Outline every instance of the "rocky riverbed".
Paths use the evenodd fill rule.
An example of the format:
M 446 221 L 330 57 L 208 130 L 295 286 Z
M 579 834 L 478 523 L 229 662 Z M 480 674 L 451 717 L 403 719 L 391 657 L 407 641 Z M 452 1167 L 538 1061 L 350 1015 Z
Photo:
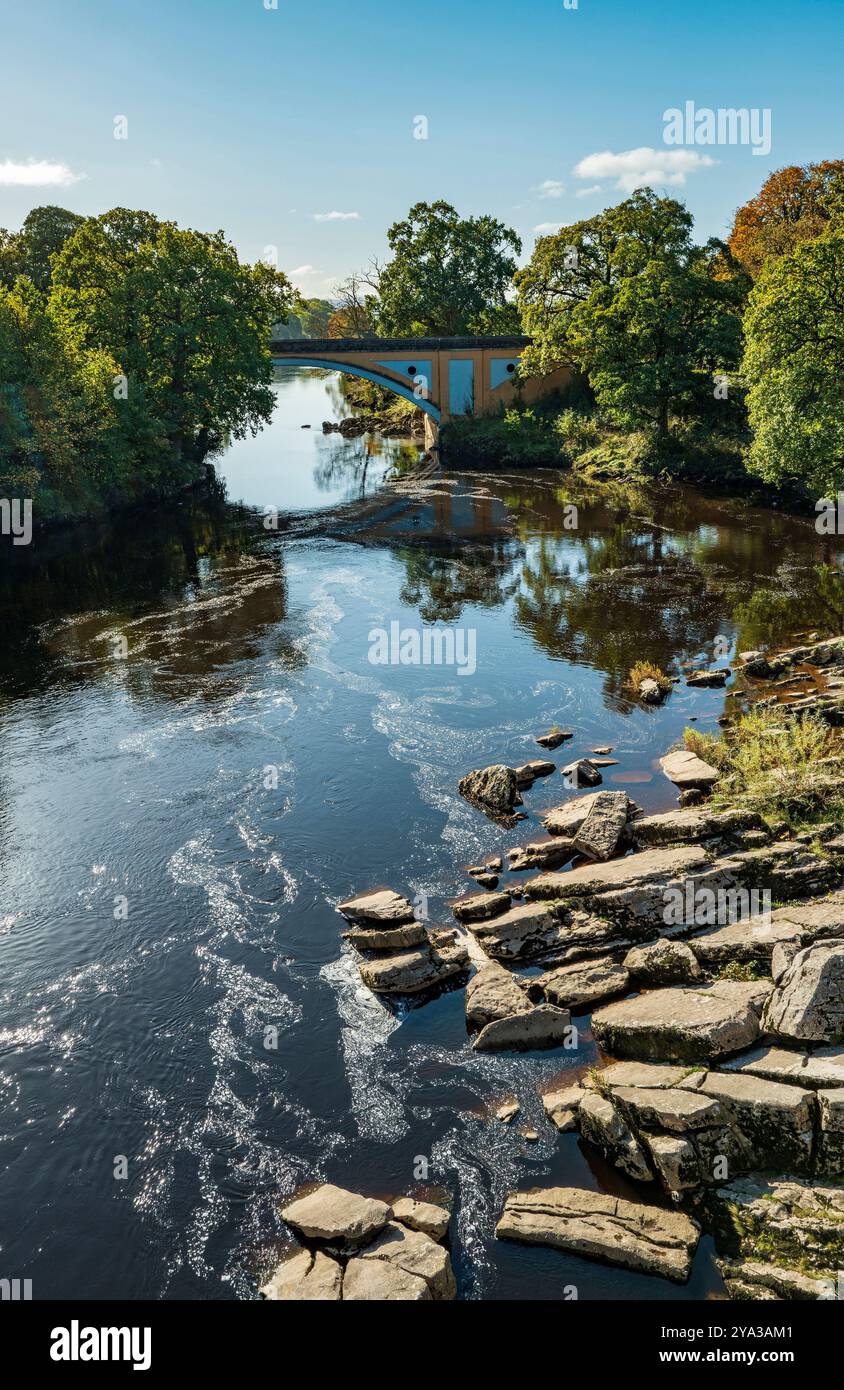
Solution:
M 508 848 L 507 884 L 502 888 L 503 856 L 468 870 L 483 888 L 452 901 L 453 925 L 432 927 L 394 887 L 370 888 L 338 905 L 366 987 L 383 997 L 421 996 L 465 985 L 465 1025 L 476 1052 L 578 1048 L 579 1020 L 589 1013 L 600 1062 L 541 1096 L 547 1122 L 560 1132 L 578 1129 L 583 1142 L 643 1189 L 641 1202 L 568 1186 L 511 1191 L 497 1225 L 498 1238 L 548 1247 L 683 1283 L 703 1231 L 714 1235 L 728 1297 L 772 1300 L 837 1297 L 836 1273 L 844 1266 L 844 891 L 844 835 L 834 819 L 802 834 L 744 807 L 711 802 L 722 772 L 689 749 L 667 750 L 661 767 L 685 804 L 676 810 L 645 816 L 624 791 L 582 791 L 599 783 L 609 746 L 569 761 L 561 772 L 570 795 L 542 817 L 549 838 Z M 271 1298 L 452 1298 L 456 1291 L 445 1247 L 448 1212 L 427 1204 L 426 1228 L 411 1196 L 385 1205 L 325 1185 L 281 1208 L 284 1219 L 306 1246 L 278 1269 L 263 1292 Z M 844 720 L 844 637 L 771 654 L 743 653 L 738 664 L 741 697 L 794 721 L 811 711 L 836 729 Z M 512 832 L 535 780 L 555 774 L 555 764 L 540 759 L 516 768 L 499 764 L 469 772 L 460 781 L 460 793 L 478 810 Z M 693 673 L 688 685 L 705 688 L 725 683 L 723 670 Z M 516 1102 L 501 1106 L 494 1123 L 513 1124 L 520 1112 Z M 557 729 L 536 739 L 551 750 L 571 735 Z M 818 770 L 822 782 L 839 758 L 833 753 Z M 305 1223 L 300 1213 L 315 1210 L 321 1220 Z

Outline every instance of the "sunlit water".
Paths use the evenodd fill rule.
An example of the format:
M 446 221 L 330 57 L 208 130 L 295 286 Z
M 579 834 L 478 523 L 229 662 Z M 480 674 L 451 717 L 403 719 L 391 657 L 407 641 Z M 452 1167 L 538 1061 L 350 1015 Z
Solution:
M 475 1055 L 467 1043 L 462 988 L 394 1013 L 362 987 L 334 903 L 376 883 L 427 896 L 431 921 L 449 921 L 447 900 L 471 887 L 464 867 L 536 834 L 538 813 L 569 795 L 556 775 L 526 793 L 528 823 L 504 832 L 458 798 L 456 780 L 471 767 L 535 757 L 534 735 L 556 721 L 575 730 L 568 757 L 608 742 L 620 762 L 604 778 L 650 809 L 676 802 L 656 763 L 690 718 L 714 728 L 725 693 L 678 686 L 662 710 L 631 707 L 623 683 L 633 661 L 648 657 L 675 671 L 711 658 L 719 635 L 739 650 L 806 630 L 839 631 L 844 621 L 838 554 L 804 521 L 674 489 L 575 488 L 559 473 L 446 477 L 423 492 L 379 488 L 386 470 L 416 451 L 321 435 L 321 421 L 344 413 L 335 383 L 300 375 L 280 386 L 275 422 L 260 438 L 235 444 L 219 466 L 232 500 L 195 500 L 39 542 L 0 573 L 3 639 L 0 661 L 0 1277 L 32 1278 L 34 1297 L 250 1297 L 284 1240 L 278 1198 L 319 1177 L 374 1194 L 439 1189 L 454 1203 L 453 1252 L 463 1297 L 557 1299 L 573 1284 L 584 1299 L 701 1297 L 721 1287 L 706 1240 L 685 1287 L 492 1238 L 508 1188 L 565 1182 L 644 1194 L 542 1118 L 539 1087 L 590 1065 L 595 1054 L 584 1017 L 578 1053 Z M 371 664 L 370 631 L 439 621 L 476 631 L 477 670 Z M 533 1144 L 488 1116 L 491 1104 L 513 1092 L 541 1139 Z M 578 504 L 578 529 L 566 529 L 566 502 Z M 265 508 L 281 508 L 278 531 L 267 530 Z

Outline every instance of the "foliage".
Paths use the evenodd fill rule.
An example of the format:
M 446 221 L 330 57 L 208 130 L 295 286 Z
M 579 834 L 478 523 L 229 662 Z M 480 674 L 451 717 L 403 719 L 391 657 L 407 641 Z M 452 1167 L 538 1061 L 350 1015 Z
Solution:
M 746 343 L 742 368 L 748 383 L 748 413 L 754 436 L 748 461 L 753 471 L 770 482 L 782 483 L 799 477 L 816 497 L 836 493 L 844 484 L 844 232 L 832 231 L 821 239 L 798 246 L 793 255 L 767 261 L 752 294 L 745 320 Z
M 840 190 L 840 182 L 844 169 L 844 160 L 829 160 L 803 166 L 789 166 L 771 174 L 758 194 L 737 211 L 729 240 L 730 250 L 755 279 L 768 259 L 792 254 L 800 245 L 821 235 L 826 229 L 831 210 L 831 196 Z
M 19 233 L 12 233 L 0 228 L 0 284 L 11 289 L 20 275 L 28 278 L 38 289 L 46 292 L 50 287 L 52 258 L 60 252 L 67 239 L 84 222 L 82 217 L 65 209 L 53 205 L 33 209 L 27 216 Z
M 493 464 L 505 467 L 530 467 L 559 466 L 563 462 L 560 441 L 555 432 L 553 421 L 533 409 L 503 408 L 498 414 L 479 417 L 453 417 L 442 428 L 440 438 L 441 452 L 450 465 L 483 468 Z
M 306 298 L 296 295 L 293 305 L 293 310 L 284 321 L 273 324 L 272 336 L 280 340 L 297 340 L 305 338 L 324 338 L 329 336 L 329 324 L 334 310 L 330 300 L 315 298 Z
M 638 692 L 642 682 L 647 679 L 653 680 L 665 694 L 674 687 L 671 678 L 655 663 L 648 661 L 638 661 L 629 671 L 627 685 L 633 690 Z
M 377 327 L 384 336 L 449 336 L 489 331 L 490 313 L 502 313 L 516 267 L 515 256 L 521 252 L 521 242 L 515 232 L 490 215 L 462 218 L 449 203 L 440 200 L 430 203 L 419 202 L 410 209 L 407 218 L 392 225 L 386 235 L 393 257 L 378 273 Z

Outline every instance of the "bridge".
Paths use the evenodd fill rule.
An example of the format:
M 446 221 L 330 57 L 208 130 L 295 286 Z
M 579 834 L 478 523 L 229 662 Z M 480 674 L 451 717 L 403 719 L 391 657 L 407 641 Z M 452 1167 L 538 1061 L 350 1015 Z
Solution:
M 425 446 L 432 451 L 438 447 L 439 427 L 454 416 L 486 414 L 514 401 L 520 356 L 531 340 L 521 336 L 466 336 L 427 338 L 359 338 L 276 340 L 271 341 L 272 358 L 277 365 L 317 367 L 359 376 L 406 398 L 425 413 Z M 544 377 L 517 380 L 520 398 L 527 404 L 550 391 L 569 384 L 571 369 L 563 368 Z

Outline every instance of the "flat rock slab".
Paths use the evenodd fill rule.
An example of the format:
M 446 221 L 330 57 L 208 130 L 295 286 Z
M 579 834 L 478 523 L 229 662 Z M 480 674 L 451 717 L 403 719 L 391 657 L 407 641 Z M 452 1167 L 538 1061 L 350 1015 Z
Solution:
M 462 943 L 455 942 L 449 945 L 433 945 L 381 955 L 360 964 L 360 974 L 365 984 L 375 993 L 392 994 L 412 994 L 436 987 L 467 969 L 469 955 Z
M 304 1238 L 358 1245 L 370 1240 L 382 1230 L 390 1218 L 392 1210 L 386 1203 L 343 1189 L 332 1184 L 322 1184 L 314 1190 L 283 1205 L 280 1210 L 282 1218 Z
M 622 1061 L 611 1064 L 598 1073 L 601 1085 L 613 1089 L 617 1087 L 653 1089 L 665 1089 L 680 1087 L 687 1090 L 699 1086 L 707 1073 L 705 1068 L 693 1069 L 688 1066 L 677 1066 L 665 1063 L 650 1063 L 635 1061 Z
M 625 992 L 629 987 L 629 974 L 623 966 L 611 958 L 599 958 L 566 965 L 546 973 L 539 981 L 548 1000 L 557 1005 L 574 1011 L 587 1009 L 597 1002 Z
M 496 1229 L 497 1237 L 550 1247 L 681 1282 L 687 1281 L 700 1233 L 698 1225 L 683 1213 L 631 1202 L 606 1194 L 579 1189 L 558 1187 L 509 1194 Z
M 435 1204 L 403 1196 L 392 1202 L 393 1219 L 406 1227 L 423 1233 L 435 1241 L 442 1240 L 447 1231 L 451 1216 L 448 1209 Z
M 486 920 L 506 911 L 511 906 L 511 898 L 509 893 L 502 891 L 471 895 L 457 900 L 452 903 L 452 911 L 456 919 L 462 923 Z
M 579 1084 L 572 1084 L 542 1094 L 541 1099 L 545 1113 L 560 1133 L 576 1129 L 578 1106 L 587 1093 Z
M 576 853 L 571 840 L 557 838 L 544 841 L 532 842 L 522 846 L 508 850 L 509 870 L 513 872 L 535 869 L 554 869 L 567 863 Z
M 341 1297 L 343 1270 L 339 1262 L 322 1253 L 303 1249 L 280 1264 L 268 1282 L 259 1291 L 265 1299 L 273 1301 L 339 1301 Z
M 358 950 L 391 951 L 427 944 L 427 931 L 421 922 L 385 928 L 365 926 L 354 927 L 343 933 L 344 937 Z
M 426 1280 L 386 1260 L 355 1257 L 349 1261 L 344 1274 L 343 1301 L 431 1301 L 433 1296 Z
M 546 1049 L 561 1045 L 568 1039 L 570 1030 L 570 1016 L 568 1011 L 548 1004 L 543 1004 L 489 1023 L 475 1036 L 472 1046 L 480 1051 L 514 1050 L 519 1051 Z
M 595 1146 L 609 1162 L 635 1180 L 647 1182 L 652 1180 L 653 1174 L 647 1158 L 620 1109 L 612 1100 L 596 1091 L 588 1091 L 579 1105 L 578 1120 L 582 1138 Z
M 468 981 L 465 993 L 465 1009 L 467 1029 L 471 1032 L 483 1028 L 491 1022 L 524 1012 L 531 1008 L 531 1003 L 525 990 L 511 972 L 501 965 L 493 961 L 487 961 Z
M 643 846 L 694 843 L 710 838 L 726 836 L 764 828 L 761 818 L 756 812 L 742 810 L 732 810 L 721 812 L 714 812 L 703 807 L 693 807 L 656 814 L 636 820 L 633 825 L 634 838 Z
M 690 947 L 683 942 L 664 939 L 639 947 L 635 947 L 625 956 L 623 965 L 637 986 L 652 987 L 680 984 L 693 984 L 702 978 L 702 970 Z
M 629 800 L 625 792 L 607 791 L 595 794 L 586 817 L 576 833 L 573 844 L 575 850 L 594 860 L 606 861 L 615 853 L 629 815 Z
M 592 1018 L 592 1033 L 603 1049 L 614 1056 L 695 1063 L 707 1062 L 751 1046 L 758 1038 L 760 1029 L 759 1014 L 769 988 L 756 982 L 719 981 L 707 986 L 659 989 L 603 1007 Z
M 749 963 L 753 962 L 770 963 L 777 946 L 786 943 L 800 945 L 802 938 L 801 930 L 787 919 L 774 920 L 775 914 L 770 917 L 747 918 L 724 925 L 699 930 L 688 938 L 688 947 L 700 964 L 707 968 L 730 962 Z
M 721 1064 L 721 1069 L 740 1073 L 815 1090 L 834 1087 L 844 1087 L 844 1047 L 838 1046 L 823 1048 L 813 1051 L 793 1051 L 772 1046 L 760 1048 L 725 1061 Z
M 541 874 L 525 882 L 524 891 L 528 897 L 548 900 L 595 896 L 613 889 L 638 887 L 652 883 L 659 887 L 681 877 L 686 877 L 710 868 L 710 860 L 701 846 L 684 846 L 671 848 L 648 850 L 603 864 L 591 864 L 578 867 L 566 873 Z
M 574 733 L 570 730 L 554 729 L 545 734 L 536 737 L 536 743 L 541 746 L 550 749 L 554 749 L 561 745 L 564 741 L 572 738 Z
M 808 1171 L 811 1165 L 816 1105 L 815 1093 L 793 1085 L 786 1085 L 746 1074 L 710 1071 L 697 1094 L 715 1099 L 748 1146 L 752 1166 L 757 1169 L 803 1173 Z
M 766 1006 L 763 1021 L 765 1031 L 788 1039 L 835 1043 L 844 1041 L 844 940 L 815 944 L 798 952 L 780 980 Z
M 631 1116 L 636 1125 L 650 1131 L 667 1130 L 673 1133 L 684 1133 L 715 1125 L 722 1121 L 723 1115 L 718 1099 L 703 1093 L 703 1088 L 688 1090 L 678 1087 L 661 1088 L 631 1087 L 614 1087 L 612 1093 L 618 1105 Z
M 786 1301 L 801 1300 L 827 1300 L 836 1296 L 834 1283 L 820 1277 L 812 1277 L 789 1267 L 742 1259 L 722 1259 L 717 1262 L 728 1293 L 734 1299 Z
M 719 771 L 688 750 L 677 750 L 666 755 L 660 759 L 660 765 L 667 778 L 679 787 L 709 789 L 721 777 Z
M 407 898 L 388 888 L 383 888 L 370 891 L 338 904 L 337 910 L 350 920 L 356 923 L 398 925 L 415 921 L 413 907 Z
M 696 687 L 723 687 L 731 673 L 730 667 L 725 669 L 705 670 L 698 670 L 689 674 L 686 679 L 687 686 Z
M 453 1300 L 456 1296 L 456 1286 L 448 1251 L 421 1231 L 409 1229 L 395 1222 L 389 1222 L 374 1242 L 360 1252 L 359 1259 L 385 1262 L 409 1274 L 423 1279 L 428 1286 L 432 1299 L 440 1301 Z
M 585 820 L 598 793 L 593 793 L 574 798 L 544 813 L 541 818 L 542 824 L 549 834 L 571 839 Z
M 740 1233 L 742 1249 L 738 1252 L 745 1257 L 800 1265 L 804 1272 L 829 1271 L 836 1277 L 842 1266 L 842 1250 L 844 1246 L 844 1186 L 822 1185 L 815 1180 L 741 1178 L 718 1190 L 717 1201 L 726 1208 L 727 1218 L 723 1224 L 728 1233 Z
M 517 906 L 487 922 L 471 922 L 467 924 L 477 942 L 490 957 L 504 961 L 531 957 L 564 943 L 566 930 L 555 905 L 550 903 L 526 903 Z

